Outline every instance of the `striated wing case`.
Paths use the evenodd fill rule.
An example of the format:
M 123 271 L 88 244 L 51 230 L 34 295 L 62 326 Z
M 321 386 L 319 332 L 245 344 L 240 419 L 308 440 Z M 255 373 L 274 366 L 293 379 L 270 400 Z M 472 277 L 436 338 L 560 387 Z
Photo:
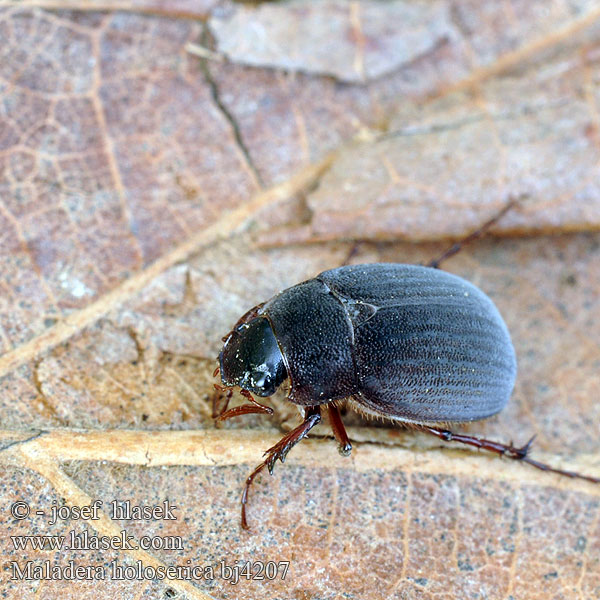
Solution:
M 435 269 L 413 265 L 393 264 L 371 264 L 341 267 L 321 273 L 316 279 L 324 283 L 344 306 L 352 323 L 353 335 L 353 357 L 357 374 L 360 402 L 366 410 L 402 420 L 420 422 L 469 421 L 484 418 L 500 411 L 511 396 L 516 374 L 516 363 L 514 351 L 506 325 L 492 301 L 480 290 L 460 277 Z

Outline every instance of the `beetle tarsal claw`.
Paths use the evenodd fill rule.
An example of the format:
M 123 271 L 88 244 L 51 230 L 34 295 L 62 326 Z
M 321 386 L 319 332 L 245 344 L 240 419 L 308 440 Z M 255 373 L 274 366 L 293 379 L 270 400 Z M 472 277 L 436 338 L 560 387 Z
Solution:
M 269 472 L 272 476 L 276 460 L 280 459 L 282 463 L 285 462 L 285 457 L 290 448 L 290 447 L 279 449 L 277 445 L 265 452 L 263 455 L 268 457 L 265 460 Z
M 270 475 L 273 475 L 274 468 L 276 460 L 276 456 L 272 456 L 267 459 L 267 467 Z
M 523 447 L 517 449 L 513 449 L 513 453 L 517 459 L 524 459 L 528 454 L 532 444 L 537 434 L 534 434 L 529 440 Z
M 270 457 L 268 465 L 269 471 L 272 475 L 275 464 L 278 459 L 284 464 L 286 456 L 289 451 L 290 448 L 285 449 L 287 450 L 275 454 L 271 457 Z

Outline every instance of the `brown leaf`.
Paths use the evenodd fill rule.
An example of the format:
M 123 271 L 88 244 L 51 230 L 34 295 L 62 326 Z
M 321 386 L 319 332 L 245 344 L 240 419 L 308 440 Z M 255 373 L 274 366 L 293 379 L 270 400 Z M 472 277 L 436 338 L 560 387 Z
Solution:
M 495 227 L 505 238 L 479 240 L 443 266 L 475 283 L 493 298 L 508 324 L 518 356 L 519 372 L 513 399 L 498 417 L 463 428 L 493 439 L 523 443 L 535 432 L 534 459 L 599 476 L 600 288 L 597 85 L 598 8 L 586 2 L 317 2 L 295 0 L 276 4 L 158 3 L 46 3 L 47 9 L 7 6 L 0 13 L 0 366 L 3 586 L 6 597 L 338 598 L 600 598 L 600 486 L 539 471 L 349 413 L 344 418 L 355 448 L 350 459 L 338 456 L 326 424 L 252 487 L 248 506 L 251 534 L 239 529 L 239 499 L 244 478 L 299 415 L 282 390 L 269 400 L 276 414 L 241 417 L 213 426 L 214 370 L 223 335 L 248 308 L 295 283 L 343 262 L 359 240 L 352 262 L 425 262 L 446 248 L 440 238 L 465 236 L 513 198 L 521 200 Z M 135 539 L 182 543 L 174 548 L 18 550 L 9 536 L 119 536 L 121 531 Z M 106 574 L 106 580 L 11 580 L 15 566 L 55 564 L 91 566 Z M 250 561 L 290 561 L 286 578 L 230 582 L 219 569 Z M 175 519 L 111 520 L 113 500 L 148 506 L 174 505 Z M 50 519 L 52 507 L 89 505 L 102 500 L 98 520 Z M 151 574 L 168 565 L 203 567 L 198 577 L 161 580 Z M 9 510 L 18 500 L 30 503 L 30 516 L 18 520 Z M 111 578 L 111 568 L 138 568 L 122 579 Z M 185 49 L 199 46 L 200 59 Z

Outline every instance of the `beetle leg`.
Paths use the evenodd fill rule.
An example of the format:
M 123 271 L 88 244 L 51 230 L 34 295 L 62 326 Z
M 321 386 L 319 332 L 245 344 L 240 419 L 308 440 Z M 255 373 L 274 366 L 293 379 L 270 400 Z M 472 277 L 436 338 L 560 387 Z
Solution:
M 455 433 L 451 431 L 430 426 L 424 425 L 416 425 L 418 429 L 431 434 L 447 442 L 454 441 L 472 446 L 510 458 L 510 459 L 519 460 L 541 470 L 556 473 L 567 477 L 583 479 L 595 483 L 600 483 L 600 478 L 584 475 L 573 471 L 569 471 L 558 469 L 532 459 L 528 455 L 530 447 L 535 437 L 534 435 L 523 447 L 517 448 L 512 445 L 512 442 L 508 445 L 477 437 Z
M 466 245 L 481 237 L 507 213 L 512 208 L 518 204 L 518 199 L 511 199 L 502 209 L 502 210 L 476 230 L 461 240 L 455 243 L 438 257 L 430 261 L 425 265 L 428 267 L 435 268 L 439 268 L 440 264 L 447 259 L 456 254 Z
M 228 410 L 217 416 L 216 419 L 217 422 L 227 420 L 234 417 L 243 415 L 248 414 L 273 414 L 273 409 L 267 406 L 261 405 L 255 406 L 251 404 L 245 404 Z
M 223 421 L 233 417 L 248 414 L 273 414 L 273 410 L 271 407 L 261 404 L 253 397 L 249 391 L 241 389 L 239 393 L 249 400 L 250 400 L 252 404 L 246 404 L 226 410 L 234 390 L 229 389 L 227 393 L 227 398 L 225 406 L 219 414 L 214 417 L 218 421 Z M 215 388 L 222 391 L 226 388 L 217 384 L 214 384 Z
M 358 242 L 355 242 L 343 261 L 340 265 L 341 266 L 346 266 L 350 264 L 350 262 L 354 256 L 358 254 L 359 249 L 362 242 L 360 241 L 356 241 Z
M 233 393 L 233 389 L 228 389 L 218 384 L 213 384 L 215 390 L 222 392 L 226 392 L 226 399 L 225 404 L 219 412 L 217 409 L 217 396 L 215 395 L 213 396 L 212 405 L 212 416 L 214 420 L 221 415 L 226 412 L 228 405 Z
M 321 416 L 319 406 L 306 407 L 306 409 L 304 421 L 297 427 L 288 433 L 272 447 L 265 451 L 265 460 L 257 466 L 247 478 L 241 500 L 241 524 L 243 529 L 249 529 L 246 517 L 246 505 L 248 498 L 249 489 L 256 476 L 266 467 L 272 475 L 275 462 L 278 458 L 283 464 L 288 453 L 294 445 L 307 436 L 310 430 L 321 421 Z
M 349 456 L 352 450 L 352 446 L 349 439 L 340 414 L 338 406 L 333 401 L 325 405 L 328 411 L 329 419 L 333 434 L 338 444 L 339 453 L 343 456 Z

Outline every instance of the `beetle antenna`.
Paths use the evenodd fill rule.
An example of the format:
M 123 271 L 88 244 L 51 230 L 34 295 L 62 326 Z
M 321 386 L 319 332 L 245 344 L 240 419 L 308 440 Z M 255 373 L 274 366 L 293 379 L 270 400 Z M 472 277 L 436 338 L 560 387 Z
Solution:
M 485 439 L 467 435 L 458 434 L 446 429 L 442 429 L 426 425 L 414 425 L 417 429 L 431 434 L 447 442 L 455 441 L 494 453 L 500 456 L 505 456 L 514 460 L 519 460 L 541 470 L 551 472 L 568 477 L 581 479 L 595 483 L 600 483 L 600 478 L 586 475 L 575 472 L 555 468 L 530 458 L 528 454 L 535 437 L 535 434 L 523 447 L 517 448 L 510 444 L 504 444 Z
M 295 445 L 307 435 L 311 429 L 321 421 L 321 415 L 319 406 L 311 406 L 306 408 L 304 421 L 297 427 L 288 433 L 272 447 L 265 451 L 265 460 L 257 466 L 247 478 L 241 500 L 241 525 L 243 529 L 249 530 L 246 515 L 246 506 L 250 487 L 257 475 L 266 467 L 272 476 L 275 462 L 279 459 L 283 463 L 289 451 Z
M 430 261 L 425 265 L 428 267 L 435 268 L 439 268 L 440 264 L 447 259 L 456 254 L 466 245 L 481 237 L 488 232 L 490 228 L 494 226 L 506 213 L 517 205 L 518 205 L 521 198 L 517 199 L 511 199 L 496 215 L 463 239 L 458 241 L 436 258 Z

